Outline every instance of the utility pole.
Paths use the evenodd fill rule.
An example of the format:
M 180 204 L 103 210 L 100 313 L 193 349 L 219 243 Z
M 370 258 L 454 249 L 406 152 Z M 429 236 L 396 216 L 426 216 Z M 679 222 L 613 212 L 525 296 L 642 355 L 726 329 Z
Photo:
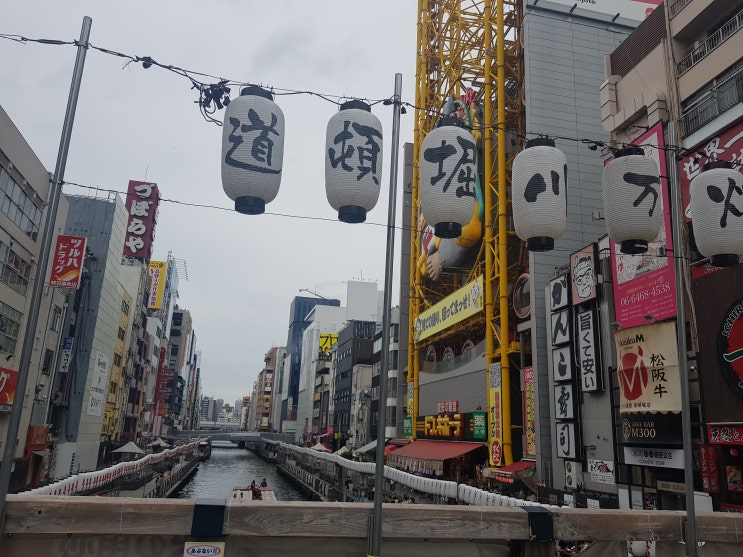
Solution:
M 0 469 L 0 534 L 4 525 L 7 496 L 15 453 L 31 359 L 42 299 L 55 222 L 59 203 L 79 92 L 92 22 L 90 17 L 84 16 L 64 122 L 55 171 L 50 184 L 48 203 L 40 249 L 39 261 L 32 291 L 28 317 L 24 335 L 14 402 L 11 410 Z

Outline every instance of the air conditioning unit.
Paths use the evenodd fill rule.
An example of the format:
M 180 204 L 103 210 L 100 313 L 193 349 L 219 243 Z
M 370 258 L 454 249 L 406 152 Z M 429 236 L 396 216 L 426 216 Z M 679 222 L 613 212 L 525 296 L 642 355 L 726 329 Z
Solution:
M 571 461 L 565 461 L 565 487 L 571 489 L 577 489 L 580 484 L 582 484 L 582 463 Z

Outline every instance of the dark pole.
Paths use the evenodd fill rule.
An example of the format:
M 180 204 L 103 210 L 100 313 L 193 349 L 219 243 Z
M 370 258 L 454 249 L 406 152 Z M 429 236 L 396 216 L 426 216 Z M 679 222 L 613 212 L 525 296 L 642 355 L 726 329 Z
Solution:
M 91 17 L 85 16 L 83 21 L 61 138 L 55 172 L 50 184 L 49 196 L 43 231 L 38 265 L 32 292 L 28 317 L 24 335 L 14 402 L 11 410 L 0 469 L 0 533 L 4 525 L 5 507 L 20 424 L 34 341 L 42 299 L 44 286 L 54 229 L 67 159 L 77 103 L 92 21 Z
M 383 312 L 379 403 L 375 468 L 375 480 L 370 551 L 369 557 L 379 557 L 381 553 L 382 523 L 382 506 L 384 486 L 384 459 L 387 393 L 387 381 L 389 362 L 389 342 L 391 303 L 393 277 L 397 174 L 399 146 L 399 130 L 400 126 L 402 75 L 398 72 L 395 76 L 395 85 L 393 105 L 393 120 L 388 214 Z

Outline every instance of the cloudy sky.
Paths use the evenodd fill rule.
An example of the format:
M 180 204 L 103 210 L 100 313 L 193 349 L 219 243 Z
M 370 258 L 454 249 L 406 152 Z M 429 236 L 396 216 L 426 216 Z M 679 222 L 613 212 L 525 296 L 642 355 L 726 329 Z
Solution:
M 153 259 L 165 259 L 169 253 L 187 263 L 188 279 L 181 282 L 179 305 L 192 311 L 198 346 L 203 352 L 202 392 L 232 402 L 249 392 L 269 347 L 286 345 L 290 301 L 305 287 L 345 303 L 346 280 L 376 281 L 383 289 L 392 119 L 392 108 L 378 103 L 372 109 L 385 127 L 384 167 L 380 200 L 363 225 L 339 223 L 325 196 L 323 156 L 327 121 L 338 108 L 315 94 L 278 95 L 286 122 L 282 188 L 263 216 L 247 216 L 232 212 L 233 203 L 222 191 L 220 172 L 221 128 L 204 120 L 194 102 L 198 97 L 187 79 L 156 67 L 149 68 L 91 49 L 87 55 L 65 180 L 124 193 L 129 179 L 156 181 L 165 200 L 161 202 Z M 417 2 L 411 0 L 339 1 L 279 0 L 145 1 L 45 1 L 3 3 L 0 34 L 69 41 L 79 38 L 83 15 L 92 16 L 92 45 L 239 82 L 251 82 L 280 90 L 309 91 L 327 96 L 376 100 L 392 97 L 395 72 L 403 73 L 403 101 L 414 103 Z M 76 51 L 75 47 L 0 40 L 0 103 L 48 170 L 54 170 Z M 401 119 L 401 143 L 413 141 L 413 110 Z M 96 195 L 94 190 L 65 185 L 65 194 Z M 400 230 L 395 236 L 399 254 Z

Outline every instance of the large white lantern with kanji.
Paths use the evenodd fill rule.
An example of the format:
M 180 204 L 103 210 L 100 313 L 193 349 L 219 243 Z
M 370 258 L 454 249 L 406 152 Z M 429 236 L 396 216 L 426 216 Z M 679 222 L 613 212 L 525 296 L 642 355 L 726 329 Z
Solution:
M 350 223 L 360 223 L 365 221 L 367 213 L 376 205 L 379 197 L 382 165 L 382 126 L 378 118 L 370 112 L 370 105 L 358 100 L 352 100 L 341 105 L 340 110 L 328 122 L 326 137 L 325 162 L 326 193 L 329 204 L 338 212 L 339 220 Z
M 567 162 L 564 153 L 555 147 L 555 143 L 552 139 L 541 137 L 527 141 L 524 149 L 515 157 L 512 167 L 512 207 L 515 231 L 519 238 L 525 241 L 529 250 L 539 252 L 553 250 L 554 240 L 561 237 L 565 230 L 567 218 Z
M 611 241 L 620 245 L 620 252 L 627 254 L 640 254 L 648 251 L 648 243 L 657 240 L 663 223 L 663 199 L 658 166 L 655 161 L 645 156 L 644 151 L 638 147 L 630 147 L 616 151 L 614 159 L 605 166 L 603 172 L 603 193 L 605 217 L 608 235 Z
M 240 96 L 232 101 L 226 108 L 223 129 L 221 172 L 224 191 L 235 203 L 235 211 L 246 214 L 262 214 L 265 210 L 265 204 L 273 200 L 279 191 L 283 164 L 284 120 L 283 112 L 273 101 L 273 94 L 259 87 L 251 86 L 243 89 Z
M 731 163 L 720 161 L 713 161 L 704 165 L 703 171 L 692 180 L 690 188 L 690 210 L 695 240 L 699 253 L 710 259 L 710 263 L 715 266 L 731 266 L 737 264 L 743 251 L 743 174 L 733 168 Z
M 454 116 L 442 119 L 432 131 L 427 134 L 423 142 L 420 164 L 420 187 L 421 213 L 427 224 L 433 227 L 435 235 L 442 238 L 456 238 L 461 235 L 463 227 L 472 220 L 475 209 L 477 180 L 476 143 L 471 133 L 465 129 L 462 121 Z

